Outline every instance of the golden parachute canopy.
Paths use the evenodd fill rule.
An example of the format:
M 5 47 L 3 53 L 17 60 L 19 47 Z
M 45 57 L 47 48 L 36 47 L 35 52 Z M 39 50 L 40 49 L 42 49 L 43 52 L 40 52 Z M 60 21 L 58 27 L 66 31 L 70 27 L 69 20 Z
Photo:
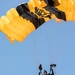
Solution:
M 66 16 L 66 21 L 75 21 L 75 0 L 59 0 L 57 1 L 61 4 L 55 7 L 62 11 L 65 12 Z
M 20 42 L 22 42 L 32 31 L 36 30 L 39 26 L 48 21 L 51 19 L 56 19 L 57 22 L 58 20 L 58 22 L 62 20 L 67 21 L 71 20 L 75 21 L 75 16 L 74 18 L 75 14 L 75 0 L 54 0 L 54 3 L 53 0 L 31 0 L 27 3 L 21 4 L 15 8 L 13 8 L 8 11 L 7 11 L 6 15 L 1 17 L 0 20 L 0 29 L 5 35 L 6 33 L 6 35 L 9 41 L 10 40 L 13 44 L 15 39 L 16 40 Z

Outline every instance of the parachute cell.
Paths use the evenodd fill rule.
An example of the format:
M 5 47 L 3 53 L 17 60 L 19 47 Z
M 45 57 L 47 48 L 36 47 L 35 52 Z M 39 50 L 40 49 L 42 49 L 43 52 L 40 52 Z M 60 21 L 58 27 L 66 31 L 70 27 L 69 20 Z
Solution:
M 59 0 L 57 1 L 61 4 L 55 7 L 64 12 L 65 12 L 66 16 L 66 21 L 71 21 L 69 20 L 75 21 L 75 16 L 74 18 L 75 12 L 75 0 Z
M 0 27 L 2 32 L 4 32 L 10 39 L 13 41 L 13 40 L 16 40 L 20 42 L 22 42 L 24 38 L 25 39 L 28 34 L 30 34 L 33 30 L 35 30 L 35 28 L 33 24 L 29 20 L 24 19 L 18 15 L 17 11 L 16 10 L 15 8 L 12 9 L 10 11 L 7 12 L 6 16 L 3 16 L 0 18 Z M 13 38 L 11 39 L 11 38 Z M 14 39 L 12 40 L 12 39 Z

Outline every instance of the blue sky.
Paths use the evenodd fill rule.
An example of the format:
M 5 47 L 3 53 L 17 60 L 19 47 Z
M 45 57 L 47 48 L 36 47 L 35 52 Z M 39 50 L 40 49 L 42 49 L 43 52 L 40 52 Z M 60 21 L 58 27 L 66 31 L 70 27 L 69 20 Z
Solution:
M 14 45 L 10 43 L 6 37 L 1 31 L 0 34 L 0 75 L 38 75 L 38 65 L 41 63 L 43 66 L 43 70 L 46 69 L 49 73 L 49 65 L 52 63 L 56 63 L 57 65 L 57 67 L 55 69 L 55 75 L 70 75 L 75 74 L 75 23 L 71 21 L 72 22 L 66 22 L 62 21 L 62 23 L 58 23 L 54 21 L 56 20 L 51 20 L 46 23 L 45 23 L 35 31 L 30 34 L 22 43 L 20 43 L 16 41 Z M 0 16 L 6 15 L 4 14 L 11 8 L 15 7 L 19 4 L 23 2 L 28 2 L 28 0 L 0 0 Z

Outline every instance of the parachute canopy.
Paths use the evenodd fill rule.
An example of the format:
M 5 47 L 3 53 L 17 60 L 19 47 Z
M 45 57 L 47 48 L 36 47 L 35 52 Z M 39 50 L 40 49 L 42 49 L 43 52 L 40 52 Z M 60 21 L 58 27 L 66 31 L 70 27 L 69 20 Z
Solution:
M 13 8 L 8 11 L 7 11 L 6 15 L 1 17 L 0 20 L 0 29 L 5 35 L 6 33 L 6 35 L 9 41 L 10 40 L 13 44 L 15 39 L 16 40 L 20 42 L 22 42 L 32 31 L 36 30 L 39 26 L 48 21 L 51 19 L 58 19 L 57 21 L 59 22 L 61 20 L 67 21 L 71 20 L 75 21 L 75 16 L 74 18 L 75 14 L 75 1 L 73 0 L 53 0 L 55 1 L 51 0 L 31 0 L 27 3 L 21 4 L 15 8 Z

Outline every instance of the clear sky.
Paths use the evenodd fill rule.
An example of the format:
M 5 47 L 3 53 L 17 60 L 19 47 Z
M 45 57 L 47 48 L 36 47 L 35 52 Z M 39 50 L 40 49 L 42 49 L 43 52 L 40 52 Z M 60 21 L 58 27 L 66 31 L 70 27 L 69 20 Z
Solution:
M 35 31 L 30 34 L 22 43 L 20 43 L 16 41 L 14 45 L 10 43 L 6 37 L 1 31 L 0 34 L 0 75 L 38 75 L 38 65 L 41 63 L 43 66 L 43 70 L 46 69 L 49 73 L 49 65 L 52 63 L 56 63 L 57 65 L 57 67 L 55 69 L 55 75 L 75 75 L 75 23 L 73 22 L 66 22 L 62 21 L 62 23 L 58 23 L 54 20 L 51 20 L 46 23 L 45 23 Z M 4 14 L 11 8 L 15 7 L 19 4 L 23 2 L 28 2 L 28 0 L 0 0 L 0 16 L 6 15 Z

